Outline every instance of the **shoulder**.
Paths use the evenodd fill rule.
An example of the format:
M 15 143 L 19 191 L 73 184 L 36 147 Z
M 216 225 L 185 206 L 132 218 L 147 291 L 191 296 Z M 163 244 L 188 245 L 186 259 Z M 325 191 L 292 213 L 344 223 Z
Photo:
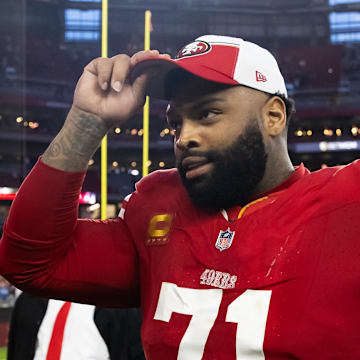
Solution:
M 156 192 L 160 190 L 163 191 L 169 189 L 173 190 L 182 187 L 180 178 L 177 169 L 170 169 L 166 170 L 158 170 L 148 175 L 139 181 L 136 185 L 136 191 L 140 193 L 147 192 L 151 192 L 155 191 Z
M 317 187 L 325 197 L 329 197 L 329 200 L 334 201 L 360 201 L 360 160 L 357 160 L 347 165 L 331 167 L 312 172 L 308 178 L 308 184 L 310 188 Z
M 122 203 L 122 209 L 120 210 L 119 217 L 123 219 L 128 218 L 127 214 L 135 212 L 138 214 L 145 211 L 151 213 L 157 209 L 163 211 L 174 206 L 179 201 L 177 199 L 186 197 L 186 192 L 182 185 L 179 175 L 176 169 L 170 169 L 168 170 L 158 170 L 148 175 L 135 184 L 136 190 L 125 198 Z
M 311 173 L 311 177 L 313 180 L 316 179 L 320 182 L 324 181 L 329 182 L 334 182 L 348 184 L 355 181 L 358 183 L 360 174 L 360 160 L 356 160 L 346 165 L 337 166 L 325 168 Z
M 292 185 L 283 192 L 281 197 L 282 201 L 279 200 L 279 204 L 291 204 L 291 208 L 300 213 L 305 210 L 309 214 L 310 210 L 319 215 L 339 208 L 355 202 L 360 202 L 360 188 L 359 184 L 360 176 L 360 162 L 356 161 L 347 165 L 330 167 L 322 169 L 312 172 L 306 171 L 304 175 Z

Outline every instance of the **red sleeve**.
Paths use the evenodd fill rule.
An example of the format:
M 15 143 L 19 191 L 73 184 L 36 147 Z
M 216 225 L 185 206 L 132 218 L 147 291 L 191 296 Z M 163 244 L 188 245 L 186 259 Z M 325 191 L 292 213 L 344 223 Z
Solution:
M 97 220 L 77 219 L 79 194 L 85 173 L 76 173 L 64 172 L 50 167 L 39 161 L 23 183 L 13 203 L 3 230 L 3 236 L 0 243 L 0 273 L 20 289 L 42 296 L 65 299 L 76 302 L 83 302 L 112 307 L 119 306 L 138 306 L 138 259 L 130 233 L 125 223 L 121 219 L 102 221 Z

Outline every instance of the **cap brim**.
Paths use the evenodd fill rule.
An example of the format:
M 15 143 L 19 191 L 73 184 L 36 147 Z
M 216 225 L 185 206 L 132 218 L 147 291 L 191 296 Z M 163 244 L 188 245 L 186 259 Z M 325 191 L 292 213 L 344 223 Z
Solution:
M 147 89 L 146 94 L 152 97 L 160 99 L 169 100 L 169 94 L 166 90 L 166 82 L 169 72 L 175 69 L 182 69 L 194 75 L 210 81 L 227 84 L 235 85 L 239 84 L 235 80 L 221 73 L 209 68 L 202 66 L 198 64 L 190 63 L 187 61 L 179 61 L 167 58 L 153 58 L 149 59 L 146 59 L 136 64 L 131 74 L 131 80 L 132 82 L 140 75 L 149 69 L 154 69 L 157 71 L 157 75 L 152 78 L 149 83 Z

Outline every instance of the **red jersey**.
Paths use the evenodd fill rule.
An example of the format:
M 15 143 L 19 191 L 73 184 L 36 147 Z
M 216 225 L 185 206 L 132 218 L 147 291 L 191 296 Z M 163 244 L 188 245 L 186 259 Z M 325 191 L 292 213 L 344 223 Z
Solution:
M 215 213 L 196 208 L 189 200 L 176 170 L 158 171 L 140 181 L 135 192 L 125 202 L 118 219 L 106 221 L 76 220 L 76 205 L 83 174 L 60 172 L 39 162 L 20 189 L 4 228 L 4 235 L 0 247 L 0 272 L 20 287 L 43 295 L 110 306 L 136 305 L 140 300 L 144 318 L 142 336 L 147 359 L 216 360 L 266 359 L 360 359 L 360 280 L 360 185 L 360 162 L 355 162 L 345 167 L 329 168 L 311 174 L 302 165 L 282 184 L 243 207 Z

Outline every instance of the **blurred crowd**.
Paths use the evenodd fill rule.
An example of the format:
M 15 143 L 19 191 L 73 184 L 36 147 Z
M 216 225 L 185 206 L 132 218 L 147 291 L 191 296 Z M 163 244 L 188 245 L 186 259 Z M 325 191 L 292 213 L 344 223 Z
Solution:
M 83 44 L 77 47 L 70 43 L 57 41 L 46 37 L 30 36 L 26 38 L 26 43 L 22 44 L 10 35 L 0 34 L 1 61 L 0 78 L 0 84 L 10 85 L 15 83 L 10 81 L 25 75 L 28 80 L 35 79 L 53 81 L 63 84 L 67 82 L 72 84 L 77 79 L 83 68 L 89 61 L 99 53 L 99 44 L 89 43 L 88 47 Z M 340 70 L 340 64 L 345 73 L 357 74 L 353 66 L 359 66 L 360 49 L 357 45 L 344 48 L 340 45 L 325 45 L 320 48 L 313 48 L 309 47 L 278 49 L 274 51 L 278 56 L 281 68 L 286 78 L 298 88 L 318 87 L 322 83 L 319 83 L 319 73 L 323 72 L 321 66 L 316 67 L 316 63 L 322 64 L 325 59 L 332 68 L 330 79 L 334 79 Z M 131 55 L 138 51 L 143 49 L 143 39 L 134 34 L 120 47 L 118 42 L 110 51 L 116 53 L 123 52 Z M 159 50 L 169 53 L 174 56 L 176 50 L 167 47 Z M 155 43 L 152 47 L 157 48 L 162 47 Z M 314 66 L 317 71 L 313 72 Z M 324 82 L 324 86 L 329 85 Z M 328 68 L 323 69 L 327 72 Z
M 0 277 L 0 308 L 4 308 L 13 307 L 15 302 L 15 287 L 9 283 L 6 279 L 1 276 Z

